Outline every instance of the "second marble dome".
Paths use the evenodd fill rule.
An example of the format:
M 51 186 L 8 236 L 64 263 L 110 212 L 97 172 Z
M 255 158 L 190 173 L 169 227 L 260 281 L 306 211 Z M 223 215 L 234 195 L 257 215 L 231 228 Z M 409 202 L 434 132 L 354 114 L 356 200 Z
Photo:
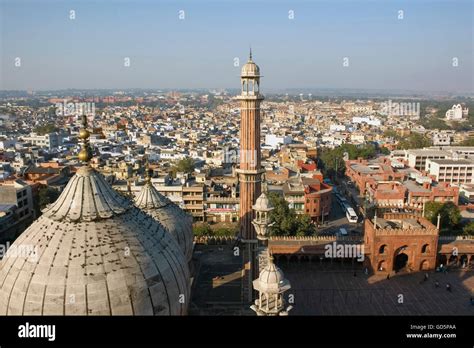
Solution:
M 142 189 L 135 199 L 135 203 L 137 207 L 143 210 L 161 223 L 166 228 L 179 244 L 188 262 L 191 260 L 192 256 L 193 240 L 192 221 L 192 217 L 181 209 L 173 202 L 158 192 L 149 179 L 147 179 Z

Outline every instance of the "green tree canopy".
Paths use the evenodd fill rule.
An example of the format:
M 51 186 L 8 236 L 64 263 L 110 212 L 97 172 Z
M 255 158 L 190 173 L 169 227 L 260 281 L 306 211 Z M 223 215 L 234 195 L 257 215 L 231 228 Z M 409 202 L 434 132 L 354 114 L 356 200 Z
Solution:
M 427 202 L 425 205 L 425 217 L 429 220 L 436 225 L 439 214 L 441 218 L 440 223 L 441 230 L 448 232 L 456 230 L 461 221 L 461 214 L 459 209 L 454 203 L 450 202 L 445 203 L 435 202 Z
M 174 178 L 178 172 L 188 173 L 189 174 L 193 172 L 195 168 L 194 161 L 192 158 L 187 157 L 178 161 L 171 169 L 171 173 Z
M 277 194 L 273 193 L 269 193 L 269 198 L 275 209 L 270 214 L 270 220 L 274 224 L 270 230 L 270 235 L 281 236 L 311 236 L 316 234 L 316 227 L 311 221 L 310 217 L 306 215 L 300 215 L 296 213 L 294 209 L 290 209 L 285 199 Z
M 421 134 L 417 133 L 411 133 L 411 134 L 404 138 L 400 139 L 398 146 L 399 149 L 405 150 L 410 149 L 421 148 L 431 146 L 431 140 L 425 136 Z
M 460 143 L 460 146 L 474 146 L 474 137 L 471 137 L 467 139 Z
M 236 227 L 222 227 L 212 228 L 210 224 L 206 223 L 196 223 L 193 227 L 193 232 L 195 236 L 235 236 L 238 232 L 238 226 Z
M 44 135 L 49 133 L 56 132 L 59 130 L 56 126 L 56 125 L 52 123 L 48 123 L 48 124 L 40 126 L 37 126 L 33 131 L 39 135 Z
M 57 190 L 50 187 L 43 187 L 39 189 L 38 193 L 39 201 L 39 205 L 40 209 L 44 209 L 47 205 L 54 202 L 58 198 L 60 193 Z
M 470 235 L 474 236 L 474 222 L 471 221 L 463 227 L 463 235 Z
M 197 224 L 194 226 L 193 227 L 193 232 L 195 236 L 208 236 L 213 235 L 212 230 L 209 224 L 205 223 L 201 223 L 203 224 Z
M 341 176 L 345 173 L 344 153 L 348 154 L 349 159 L 354 159 L 361 158 L 367 159 L 375 157 L 377 150 L 374 144 L 368 144 L 361 146 L 357 146 L 353 144 L 342 144 L 342 145 L 333 149 L 323 148 L 318 151 L 318 157 L 320 161 L 319 165 L 321 166 L 325 176 L 331 177 L 335 175 L 337 170 L 337 176 Z

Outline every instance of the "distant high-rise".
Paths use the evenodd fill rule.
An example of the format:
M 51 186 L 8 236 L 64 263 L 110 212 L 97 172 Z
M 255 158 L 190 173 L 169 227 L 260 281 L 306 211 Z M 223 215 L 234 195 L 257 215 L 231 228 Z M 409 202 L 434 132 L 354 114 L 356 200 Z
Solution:
M 252 207 L 261 193 L 261 176 L 263 172 L 261 168 L 260 137 L 260 103 L 264 98 L 260 93 L 260 69 L 252 60 L 252 54 L 250 50 L 249 61 L 242 67 L 241 76 L 241 95 L 237 97 L 241 102 L 240 108 L 241 112 L 240 137 L 240 165 L 238 170 L 240 190 L 240 236 L 245 246 L 244 254 L 243 256 L 245 275 L 243 279 L 243 293 L 247 301 L 252 301 L 252 282 L 258 275 L 258 270 L 255 251 L 256 235 L 252 222 L 254 213 Z

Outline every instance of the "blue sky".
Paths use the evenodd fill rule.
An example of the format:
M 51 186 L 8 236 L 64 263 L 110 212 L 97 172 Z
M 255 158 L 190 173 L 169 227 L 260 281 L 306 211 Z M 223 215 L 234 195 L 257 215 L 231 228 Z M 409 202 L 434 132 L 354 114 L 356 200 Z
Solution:
M 264 76 L 262 88 L 330 88 L 397 89 L 428 91 L 472 92 L 474 71 L 473 48 L 473 0 L 317 0 L 313 1 L 225 0 L 200 1 L 146 0 L 0 0 L 1 21 L 0 44 L 1 73 L 0 89 L 121 88 L 226 88 L 238 86 L 239 68 L 234 66 L 234 58 L 239 56 L 241 64 L 247 59 L 249 44 L 253 49 L 254 59 L 260 66 Z M 21 67 L 14 67 L 15 57 L 21 57 Z M 69 19 L 69 10 L 75 10 L 76 20 Z M 185 10 L 185 20 L 179 20 L 179 10 Z M 124 67 L 124 57 L 130 57 L 130 67 Z M 343 67 L 343 57 L 349 57 L 349 67 Z M 453 56 L 458 58 L 459 67 L 452 67 Z M 404 19 L 398 20 L 398 10 L 404 10 Z M 294 11 L 294 19 L 288 19 L 290 9 Z

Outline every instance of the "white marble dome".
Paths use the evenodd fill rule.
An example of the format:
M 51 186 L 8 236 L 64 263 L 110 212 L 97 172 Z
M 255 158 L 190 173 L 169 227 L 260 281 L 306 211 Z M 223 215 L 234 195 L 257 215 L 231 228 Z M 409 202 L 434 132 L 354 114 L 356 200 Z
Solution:
M 241 77 L 259 77 L 260 75 L 260 70 L 259 66 L 252 61 L 251 59 L 251 57 L 247 63 L 243 65 L 241 72 Z
M 136 206 L 146 212 L 161 223 L 166 228 L 179 244 L 188 262 L 192 259 L 193 240 L 192 217 L 181 209 L 167 198 L 158 192 L 148 179 L 140 192 L 135 199 Z
M 279 267 L 274 264 L 272 256 L 269 256 L 267 265 L 260 273 L 259 278 L 253 281 L 254 287 L 258 291 L 266 293 L 280 293 L 285 291 L 290 288 L 290 284 L 288 280 L 284 277 L 284 273 Z
M 257 198 L 256 202 L 253 206 L 253 209 L 259 211 L 270 211 L 274 209 L 274 208 L 265 192 L 262 192 L 260 196 Z
M 0 315 L 186 315 L 189 301 L 189 272 L 186 260 L 179 246 L 166 230 L 155 219 L 133 206 L 132 202 L 120 195 L 111 188 L 100 174 L 87 166 L 79 169 L 69 182 L 57 201 L 47 208 L 44 212 L 12 245 L 0 263 Z

